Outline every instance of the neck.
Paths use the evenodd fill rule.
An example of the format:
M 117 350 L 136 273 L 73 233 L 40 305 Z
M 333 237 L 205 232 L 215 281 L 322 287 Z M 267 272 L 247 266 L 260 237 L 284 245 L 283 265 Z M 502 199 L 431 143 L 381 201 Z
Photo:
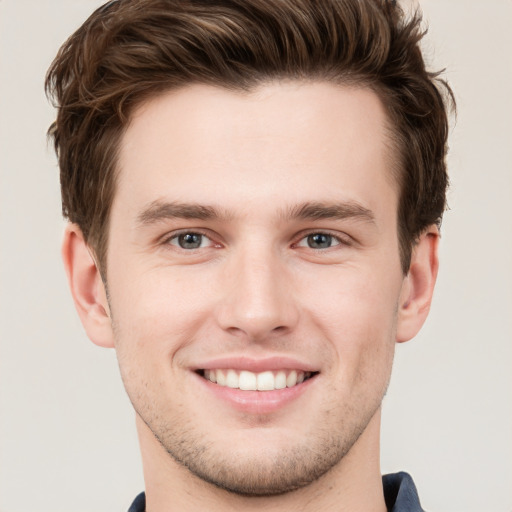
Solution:
M 218 488 L 200 479 L 174 460 L 163 448 L 145 424 L 137 416 L 137 423 L 143 463 L 146 489 L 146 512 L 167 512 L 178 511 L 197 512 L 205 510 L 212 512 L 243 512 L 262 511 L 339 512 L 386 511 L 380 469 L 379 452 L 380 410 L 378 410 L 363 433 L 342 460 L 334 467 L 315 482 L 297 490 L 276 496 L 254 497 L 241 496 Z

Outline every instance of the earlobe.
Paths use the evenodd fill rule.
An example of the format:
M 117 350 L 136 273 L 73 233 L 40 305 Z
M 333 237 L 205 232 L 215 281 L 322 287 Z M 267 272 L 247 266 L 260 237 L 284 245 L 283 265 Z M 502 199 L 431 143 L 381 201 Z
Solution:
M 66 228 L 62 245 L 62 256 L 70 288 L 78 314 L 89 338 L 97 345 L 110 348 L 114 346 L 112 326 L 105 289 L 100 272 L 80 229 L 76 224 L 69 223 Z
M 436 225 L 432 225 L 423 232 L 413 249 L 409 271 L 403 282 L 402 291 L 400 298 L 397 325 L 397 342 L 405 342 L 414 337 L 420 330 L 428 315 L 438 271 L 438 253 L 439 231 Z

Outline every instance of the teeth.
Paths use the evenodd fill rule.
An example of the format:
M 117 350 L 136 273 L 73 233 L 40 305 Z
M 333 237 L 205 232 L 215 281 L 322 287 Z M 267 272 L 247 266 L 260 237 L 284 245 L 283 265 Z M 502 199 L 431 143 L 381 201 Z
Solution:
M 287 387 L 292 387 L 302 382 L 311 376 L 311 372 L 306 372 L 294 370 L 288 371 L 282 370 L 274 372 L 270 371 L 255 373 L 243 370 L 239 372 L 232 369 L 219 369 L 215 370 L 204 370 L 204 377 L 208 380 L 221 386 L 244 390 L 250 390 L 267 391 L 283 389 Z
M 286 375 L 284 371 L 278 371 L 275 377 L 275 389 L 281 389 L 286 388 L 287 384 L 287 379 Z
M 274 383 L 275 383 L 274 375 L 271 371 L 268 371 L 257 374 L 257 389 L 261 391 L 271 390 L 275 389 Z
M 257 390 L 257 377 L 254 373 L 247 371 L 241 371 L 239 377 L 239 383 L 238 387 L 242 390 Z
M 287 387 L 290 387 L 294 386 L 297 382 L 297 372 L 294 370 L 292 370 L 289 374 L 287 378 L 286 383 Z
M 234 370 L 229 370 L 227 371 L 226 382 L 226 386 L 232 388 L 239 388 L 239 377 L 236 371 Z
M 221 386 L 225 386 L 227 385 L 226 380 L 226 374 L 223 370 L 219 370 L 215 371 L 216 370 L 210 370 L 210 375 L 213 373 L 215 376 L 216 383 L 220 385 Z M 212 380 L 211 376 L 209 380 Z
M 216 372 L 208 370 L 205 370 L 205 378 L 209 380 L 214 383 L 216 383 Z

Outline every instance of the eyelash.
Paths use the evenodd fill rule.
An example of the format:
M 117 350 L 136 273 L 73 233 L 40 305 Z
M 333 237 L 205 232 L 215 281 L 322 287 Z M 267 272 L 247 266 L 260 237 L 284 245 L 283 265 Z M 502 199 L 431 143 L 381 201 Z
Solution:
M 348 235 L 342 236 L 333 233 L 329 231 L 315 230 L 311 230 L 311 231 L 300 234 L 299 240 L 292 245 L 295 247 L 304 247 L 299 245 L 302 241 L 307 240 L 308 237 L 315 235 L 322 235 L 330 237 L 330 238 L 338 243 L 330 247 L 324 248 L 317 248 L 316 251 L 321 252 L 339 246 L 343 246 L 347 247 L 351 245 L 351 241 Z M 313 249 L 315 248 L 308 247 L 307 248 Z
M 327 231 L 317 230 L 312 230 L 310 231 L 301 233 L 292 244 L 292 247 L 302 247 L 312 249 L 316 252 L 323 252 L 335 247 L 340 246 L 348 247 L 352 245 L 352 241 L 348 235 L 344 236 Z M 176 244 L 172 244 L 172 241 L 178 240 L 180 236 L 187 235 L 199 235 L 209 240 L 212 244 L 208 247 L 221 247 L 221 243 L 215 243 L 212 237 L 209 233 L 199 229 L 195 229 L 193 230 L 183 230 L 166 237 L 162 241 L 162 245 L 173 245 L 179 250 L 191 252 L 204 248 L 202 247 L 186 249 Z M 323 235 L 331 238 L 331 239 L 337 243 L 325 248 L 315 248 L 299 245 L 309 237 L 314 235 Z
M 180 236 L 187 235 L 199 235 L 209 240 L 215 246 L 220 246 L 220 244 L 216 244 L 212 239 L 211 235 L 204 231 L 199 229 L 192 230 L 184 230 L 176 232 L 171 235 L 164 238 L 162 242 L 163 245 L 175 245 L 170 242 L 178 240 Z M 202 247 L 195 249 L 185 249 L 177 245 L 176 247 L 184 251 L 191 252 L 198 249 Z

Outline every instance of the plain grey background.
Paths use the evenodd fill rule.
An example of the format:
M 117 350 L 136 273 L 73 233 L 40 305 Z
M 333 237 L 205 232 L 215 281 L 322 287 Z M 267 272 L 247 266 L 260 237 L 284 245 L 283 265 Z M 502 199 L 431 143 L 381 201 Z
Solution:
M 382 471 L 408 470 L 414 477 L 425 509 L 440 512 L 512 512 L 512 178 L 512 2 L 508 0 L 424 0 L 421 5 L 430 28 L 424 47 L 432 68 L 444 67 L 458 99 L 459 116 L 451 137 L 449 163 L 452 185 L 449 196 L 450 209 L 445 216 L 441 253 L 441 268 L 431 315 L 419 337 L 398 347 L 393 379 L 383 408 Z M 122 512 L 144 486 L 132 411 L 121 385 L 114 352 L 93 346 L 83 332 L 68 292 L 59 252 L 64 223 L 60 215 L 58 172 L 52 150 L 46 146 L 45 132 L 54 115 L 43 94 L 43 76 L 59 46 L 101 2 L 93 0 L 0 0 L 0 472 L 0 512 Z

